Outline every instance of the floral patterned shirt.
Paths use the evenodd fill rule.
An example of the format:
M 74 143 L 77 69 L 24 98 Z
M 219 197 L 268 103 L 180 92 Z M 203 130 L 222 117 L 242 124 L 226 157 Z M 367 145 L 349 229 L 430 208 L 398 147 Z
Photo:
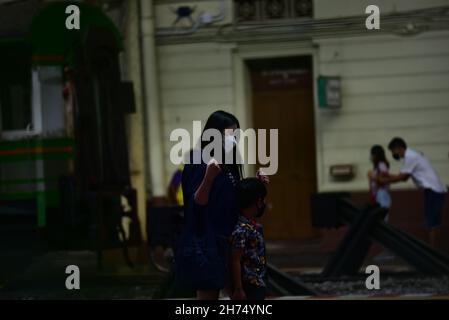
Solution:
M 242 273 L 242 282 L 265 288 L 266 266 L 265 245 L 262 226 L 250 220 L 242 215 L 240 215 L 236 226 L 231 236 L 231 247 L 237 249 L 242 249 L 243 251 L 241 259 Z

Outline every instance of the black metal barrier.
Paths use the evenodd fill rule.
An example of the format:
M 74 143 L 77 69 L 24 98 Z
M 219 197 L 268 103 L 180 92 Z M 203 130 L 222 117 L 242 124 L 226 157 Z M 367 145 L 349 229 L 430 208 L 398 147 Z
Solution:
M 386 210 L 374 205 L 362 209 L 357 207 L 347 199 L 339 199 L 335 202 L 337 206 L 336 211 L 340 223 L 351 225 L 335 254 L 329 261 L 322 272 L 322 277 L 337 277 L 347 275 L 353 275 L 357 274 L 373 242 L 377 242 L 397 256 L 401 258 L 417 271 L 424 274 L 437 275 L 449 274 L 449 257 L 431 247 L 425 243 L 401 230 L 383 221 L 387 212 Z
M 317 193 L 312 195 L 311 199 L 312 221 L 312 226 L 318 228 L 337 228 L 343 225 L 341 221 L 338 216 L 337 208 L 339 199 L 350 199 L 350 193 L 342 192 L 328 192 L 326 193 Z
M 274 293 L 283 296 L 305 296 L 317 295 L 317 292 L 303 282 L 297 277 L 293 277 L 290 275 L 280 270 L 273 265 L 268 263 L 267 267 L 268 279 L 268 288 Z

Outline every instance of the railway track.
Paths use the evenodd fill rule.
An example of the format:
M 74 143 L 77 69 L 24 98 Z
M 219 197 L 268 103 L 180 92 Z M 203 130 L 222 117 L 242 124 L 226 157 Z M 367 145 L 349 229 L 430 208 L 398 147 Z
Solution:
M 368 290 L 365 286 L 366 275 L 362 274 L 340 277 L 324 277 L 320 274 L 314 274 L 300 275 L 296 273 L 288 273 L 283 271 L 276 266 L 269 264 L 267 269 L 268 273 L 268 299 L 282 299 L 293 300 L 316 299 L 337 299 L 335 300 L 359 299 L 449 299 L 449 277 L 444 277 L 438 276 L 432 277 L 413 272 L 393 272 L 382 274 L 381 279 L 381 290 Z M 153 298 L 158 299 L 195 299 L 196 293 L 193 291 L 179 291 L 179 289 L 174 289 L 174 275 L 170 274 L 161 289 Z
M 316 295 L 317 291 L 312 288 L 302 281 L 287 273 L 282 271 L 278 268 L 271 264 L 267 264 L 268 280 L 268 289 L 275 294 L 285 296 L 307 296 Z
M 348 298 L 353 297 L 394 297 L 395 299 L 401 297 L 432 297 L 449 296 L 449 276 L 434 275 L 430 276 L 415 272 L 405 272 L 394 272 L 382 273 L 380 279 L 380 288 L 377 290 L 369 290 L 366 286 L 366 274 L 359 274 L 351 276 L 337 277 L 324 277 L 320 274 L 299 276 L 294 274 L 289 274 L 294 278 L 300 278 L 301 282 L 316 293 L 313 297 L 318 298 L 321 296 L 346 297 Z

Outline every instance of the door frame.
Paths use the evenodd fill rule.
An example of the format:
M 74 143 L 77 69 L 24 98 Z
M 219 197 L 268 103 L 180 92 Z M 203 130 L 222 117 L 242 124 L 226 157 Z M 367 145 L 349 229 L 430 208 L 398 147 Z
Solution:
M 247 60 L 275 58 L 284 58 L 308 55 L 312 57 L 313 90 L 314 104 L 315 138 L 316 180 L 317 193 L 319 192 L 325 184 L 325 175 L 323 163 L 322 140 L 320 117 L 317 94 L 317 82 L 319 74 L 319 49 L 311 43 L 287 43 L 285 44 L 273 43 L 258 44 L 237 46 L 233 52 L 234 80 L 234 96 L 235 114 L 239 120 L 243 128 L 249 128 L 253 127 L 252 114 L 252 92 L 250 78 L 249 69 L 246 63 Z M 255 165 L 244 164 L 245 172 L 249 175 L 254 175 L 256 170 Z

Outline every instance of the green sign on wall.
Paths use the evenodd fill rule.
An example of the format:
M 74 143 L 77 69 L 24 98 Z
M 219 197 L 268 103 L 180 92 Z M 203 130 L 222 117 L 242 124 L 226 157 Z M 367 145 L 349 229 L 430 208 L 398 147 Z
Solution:
M 319 76 L 318 81 L 318 94 L 319 106 L 322 108 L 340 108 L 342 104 L 341 101 L 341 78 L 334 76 L 331 77 L 327 76 Z

